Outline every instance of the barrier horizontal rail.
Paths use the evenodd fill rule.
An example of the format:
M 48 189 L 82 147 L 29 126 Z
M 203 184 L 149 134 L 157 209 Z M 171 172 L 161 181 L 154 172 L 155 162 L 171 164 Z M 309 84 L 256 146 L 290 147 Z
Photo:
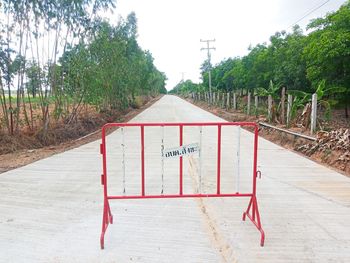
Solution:
M 248 217 L 261 233 L 260 246 L 264 246 L 265 234 L 262 228 L 256 195 L 256 178 L 262 174 L 257 169 L 258 132 L 258 125 L 253 122 L 193 122 L 191 123 L 107 123 L 102 128 L 102 142 L 100 146 L 100 152 L 102 155 L 102 162 L 103 172 L 101 176 L 101 184 L 103 185 L 104 203 L 102 222 L 102 229 L 100 239 L 101 250 L 104 248 L 104 237 L 109 224 L 113 224 L 113 216 L 110 207 L 109 200 L 142 199 L 175 198 L 209 198 L 232 197 L 250 197 L 248 207 L 243 214 L 243 221 Z M 145 127 L 179 127 L 179 147 L 183 146 L 183 127 L 197 127 L 217 127 L 217 154 L 216 193 L 206 194 L 201 193 L 191 194 L 183 194 L 183 157 L 179 156 L 179 194 L 164 194 L 162 188 L 162 193 L 158 195 L 154 195 L 146 194 L 145 175 Z M 140 194 L 127 195 L 124 188 L 123 195 L 108 195 L 107 164 L 106 139 L 106 130 L 112 127 L 119 127 L 123 129 L 125 127 L 140 127 L 140 135 L 141 183 Z M 232 193 L 221 193 L 221 161 L 222 127 L 227 126 L 250 127 L 254 128 L 253 164 L 252 183 L 252 191 L 247 193 L 240 193 L 238 187 L 236 192 Z M 123 166 L 125 165 L 124 160 L 124 130 L 122 130 L 123 142 Z M 163 147 L 164 133 L 162 136 L 162 159 L 163 157 Z M 123 167 L 124 175 L 125 177 L 125 167 Z M 199 131 L 201 136 L 202 130 Z M 238 145 L 240 139 L 239 136 Z M 201 155 L 198 157 L 201 159 Z M 239 166 L 239 158 L 238 163 Z M 162 178 L 163 181 L 163 173 Z
M 241 193 L 239 194 L 181 194 L 183 195 L 175 194 L 170 194 L 154 195 L 150 195 L 140 196 L 136 195 L 116 196 L 108 196 L 108 199 L 144 199 L 149 198 L 147 199 L 167 198 L 196 198 L 215 197 L 248 197 L 253 195 L 251 194 Z

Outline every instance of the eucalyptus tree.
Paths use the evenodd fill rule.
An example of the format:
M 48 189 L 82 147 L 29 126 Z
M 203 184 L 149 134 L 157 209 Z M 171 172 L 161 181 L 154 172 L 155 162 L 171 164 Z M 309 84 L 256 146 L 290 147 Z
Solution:
M 107 111 L 115 109 L 124 109 L 134 103 L 135 97 L 138 95 L 158 94 L 160 91 L 164 92 L 165 81 L 166 77 L 162 73 L 158 71 L 153 62 L 153 57 L 149 51 L 143 51 L 137 43 L 137 20 L 135 14 L 131 13 L 126 20 L 121 20 L 118 25 L 114 26 L 103 20 L 96 20 L 89 35 L 89 43 L 82 42 L 74 46 L 69 46 L 59 61 L 62 66 L 62 70 L 64 77 L 65 88 L 74 101 L 73 105 L 80 107 L 82 102 L 94 105 L 102 111 Z M 76 110 L 73 110 L 71 115 L 75 115 Z M 75 119 L 71 117 L 68 119 Z
M 29 78 L 39 80 L 36 90 L 40 103 L 42 115 L 43 132 L 44 136 L 48 128 L 50 118 L 49 113 L 50 98 L 53 94 L 57 94 L 56 108 L 55 112 L 60 112 L 63 80 L 63 76 L 59 68 L 57 61 L 59 54 L 65 51 L 68 43 L 72 43 L 78 39 L 83 38 L 85 33 L 89 30 L 92 20 L 97 16 L 99 10 L 114 7 L 114 0 L 48 0 L 40 1 L 36 0 L 32 1 L 24 0 L 7 0 L 1 5 L 0 10 L 2 17 L 6 17 L 6 23 L 1 24 L 1 31 L 6 33 L 6 43 L 1 42 L 2 50 L 5 50 L 7 57 L 5 65 L 1 70 L 1 75 L 5 82 L 9 93 L 9 103 L 4 102 L 6 112 L 10 112 L 17 111 L 17 128 L 19 121 L 19 112 L 21 101 L 22 100 L 24 112 L 26 116 L 26 103 L 24 103 L 24 89 L 28 86 L 26 82 Z M 15 56 L 23 57 L 20 67 L 15 74 L 16 78 L 12 78 L 10 70 L 11 62 Z M 11 85 L 17 88 L 17 101 L 15 109 L 12 108 Z M 29 66 L 35 64 L 42 70 L 31 71 L 32 75 L 27 77 L 28 71 L 25 66 L 30 62 Z M 17 84 L 12 82 L 17 78 Z M 38 76 L 33 76 L 33 74 L 38 74 Z
M 25 121 L 30 129 L 34 128 L 32 105 L 33 100 L 38 101 L 41 109 L 41 127 L 43 137 L 47 133 L 51 117 L 60 118 L 69 123 L 75 120 L 83 104 L 95 105 L 99 110 L 124 109 L 129 106 L 138 95 L 153 95 L 162 92 L 166 92 L 165 87 L 166 76 L 155 67 L 151 53 L 141 49 L 137 42 L 137 19 L 135 13 L 129 14 L 125 20 L 121 20 L 117 26 L 113 26 L 99 18 L 98 14 L 100 10 L 114 7 L 114 0 L 47 0 L 43 1 L 13 0 L 7 0 L 1 7 L 0 12 L 6 19 L 0 20 L 0 101 L 4 122 L 10 133 L 19 126 L 20 109 L 24 111 Z M 16 105 L 14 105 L 11 92 L 11 86 L 17 89 Z M 54 101 L 53 117 L 48 107 Z M 26 108 L 29 101 L 29 115 Z M 4 94 L 6 88 L 8 95 Z M 17 118 L 13 120 L 14 113 Z

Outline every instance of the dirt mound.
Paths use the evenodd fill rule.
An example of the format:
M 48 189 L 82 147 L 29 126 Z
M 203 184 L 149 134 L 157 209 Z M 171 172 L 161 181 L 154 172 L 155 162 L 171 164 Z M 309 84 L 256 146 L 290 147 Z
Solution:
M 324 131 L 318 132 L 316 141 L 312 143 L 302 145 L 296 148 L 296 150 L 301 152 L 308 156 L 313 157 L 321 157 L 322 160 L 327 163 L 349 173 L 350 171 L 350 129 L 340 128 L 329 132 Z
M 9 135 L 4 133 L 0 133 L 0 155 L 9 153 L 14 152 L 21 149 L 32 149 L 39 148 L 43 146 L 36 138 L 32 136 L 26 135 L 9 136 Z
M 45 135 L 41 129 L 36 135 L 37 140 L 44 146 L 52 145 L 56 145 L 61 143 L 79 138 L 88 134 L 95 130 L 103 125 L 106 121 L 104 117 L 99 117 L 98 115 L 92 117 L 79 119 L 79 121 L 73 123 L 67 124 L 63 123 L 56 125 L 49 130 Z
M 75 122 L 68 124 L 62 122 L 56 123 L 49 127 L 48 131 L 45 133 L 41 130 L 37 131 L 35 134 L 25 133 L 16 134 L 12 136 L 5 133 L 0 134 L 0 155 L 14 152 L 19 150 L 28 149 L 37 149 L 46 146 L 55 145 L 82 137 L 94 131 L 106 122 L 104 117 L 97 114 L 95 116 L 91 116 L 88 118 L 80 118 Z

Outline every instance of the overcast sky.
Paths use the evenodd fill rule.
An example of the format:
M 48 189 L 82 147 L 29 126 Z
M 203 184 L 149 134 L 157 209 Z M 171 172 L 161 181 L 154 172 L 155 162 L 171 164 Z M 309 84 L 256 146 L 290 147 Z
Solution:
M 323 16 L 328 12 L 336 10 L 347 0 L 298 0 L 173 0 L 118 0 L 114 15 L 107 15 L 112 23 L 117 23 L 119 16 L 125 17 L 134 10 L 138 19 L 138 42 L 143 49 L 151 51 L 155 60 L 155 64 L 159 70 L 165 72 L 168 78 L 167 85 L 168 90 L 172 89 L 182 78 L 182 72 L 184 72 L 184 77 L 198 83 L 200 79 L 200 65 L 206 58 L 206 52 L 200 50 L 204 43 L 200 43 L 200 39 L 216 39 L 214 45 L 217 50 L 212 52 L 212 63 L 216 64 L 225 58 L 246 55 L 250 44 L 254 45 L 264 42 L 268 42 L 270 36 L 278 31 L 285 30 L 290 31 L 292 25 L 312 10 L 326 2 L 323 6 L 298 23 L 302 28 L 306 26 L 310 19 Z

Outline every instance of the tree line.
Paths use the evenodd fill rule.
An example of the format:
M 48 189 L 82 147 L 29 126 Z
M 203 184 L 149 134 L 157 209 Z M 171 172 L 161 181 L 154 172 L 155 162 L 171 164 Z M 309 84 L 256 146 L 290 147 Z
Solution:
M 307 27 L 311 32 L 306 36 L 297 24 L 289 34 L 285 31 L 278 32 L 271 36 L 268 43 L 263 43 L 249 48 L 249 53 L 245 56 L 226 59 L 212 67 L 207 60 L 202 64 L 201 69 L 202 83 L 197 84 L 187 81 L 178 83 L 172 92 L 179 93 L 208 91 L 208 69 L 211 69 L 213 91 L 228 92 L 243 89 L 262 96 L 273 92 L 277 93 L 281 91 L 282 87 L 286 87 L 288 93 L 293 95 L 301 101 L 311 99 L 311 94 L 317 91 L 326 101 L 328 106 L 344 107 L 346 117 L 349 117 L 350 97 L 350 1 L 348 1 L 336 11 L 328 14 L 324 17 L 312 20 Z
M 76 121 L 79 113 L 84 105 L 94 106 L 99 111 L 107 111 L 117 109 L 124 109 L 135 104 L 136 97 L 142 95 L 155 95 L 166 92 L 165 87 L 166 76 L 154 66 L 152 54 L 142 49 L 137 42 L 137 19 L 135 13 L 130 13 L 126 19 L 121 19 L 117 25 L 113 25 L 103 19 L 98 15 L 115 7 L 115 0 L 48 0 L 42 1 L 8 0 L 0 3 L 0 126 L 10 134 L 20 133 L 23 125 L 32 131 L 39 128 L 46 134 L 52 120 L 61 120 L 67 124 Z M 36 109 L 40 109 L 38 117 L 33 113 Z

